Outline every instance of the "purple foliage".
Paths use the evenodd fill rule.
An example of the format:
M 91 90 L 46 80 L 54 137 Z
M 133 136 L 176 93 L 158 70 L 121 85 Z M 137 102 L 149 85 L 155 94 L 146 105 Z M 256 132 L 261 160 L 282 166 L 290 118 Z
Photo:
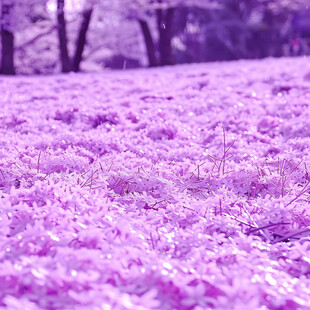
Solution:
M 309 81 L 303 79 L 310 67 L 307 59 L 287 59 L 238 62 L 110 73 L 99 75 L 74 75 L 42 78 L 31 77 L 1 78 L 0 89 L 2 93 L 0 119 L 0 187 L 1 193 L 0 222 L 0 306 L 9 309 L 179 309 L 183 310 L 224 309 L 309 309 L 310 265 L 310 178 L 308 169 L 310 160 Z

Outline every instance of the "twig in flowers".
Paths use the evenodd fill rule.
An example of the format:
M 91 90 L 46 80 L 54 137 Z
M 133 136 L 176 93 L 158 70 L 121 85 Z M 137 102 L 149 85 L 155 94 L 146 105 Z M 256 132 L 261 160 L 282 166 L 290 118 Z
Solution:
M 262 235 L 267 239 L 265 240 L 270 240 L 270 236 L 267 235 L 264 231 L 264 230 L 259 229 L 259 227 L 258 225 L 253 218 L 246 208 L 241 204 L 241 206 L 249 218 L 252 222 L 255 227 L 258 228 L 261 233 L 262 233 Z M 239 205 L 240 207 L 240 204 Z
M 173 158 L 168 165 L 171 165 L 174 160 L 175 162 L 175 158 Z
M 201 167 L 206 163 L 204 162 L 201 164 L 196 166 L 198 167 L 194 170 L 197 170 L 197 178 L 199 181 L 200 177 L 200 167 Z
M 182 191 L 181 189 L 181 192 L 185 192 L 184 191 L 189 189 L 190 188 L 189 184 L 187 187 L 186 185 L 183 189 Z
M 229 156 L 229 157 L 224 160 L 227 161 L 234 157 L 234 155 L 233 155 Z M 234 141 L 233 143 L 235 143 Z
M 273 199 L 277 199 L 276 198 L 270 191 L 265 188 L 264 189 Z
M 303 216 L 306 211 L 306 210 L 305 208 L 302 212 L 296 215 L 302 223 L 306 226 L 306 222 L 304 216 Z
M 306 173 L 305 178 L 306 176 L 306 180 L 310 180 L 307 167 L 306 163 L 304 163 Z
M 218 170 L 218 166 L 216 160 L 212 157 L 214 156 L 208 155 L 207 156 L 214 164 L 213 168 L 212 169 L 213 172 L 214 168 L 215 166 Z
M 207 199 L 207 198 L 204 194 L 200 193 L 199 194 L 201 195 L 202 199 Z
M 111 172 L 110 171 L 114 163 L 114 161 L 112 161 L 110 166 L 107 172 Z
M 123 181 L 119 176 L 118 180 L 117 178 L 116 181 L 113 186 L 115 188 L 119 187 L 124 183 L 124 179 Z
M 254 226 L 251 224 L 250 224 L 247 222 L 238 218 L 235 216 L 228 213 L 224 213 L 222 214 L 226 216 L 227 216 L 237 221 L 238 222 L 242 223 L 243 224 L 252 228 L 255 228 L 255 226 Z M 227 212 L 227 210 L 225 211 Z
M 101 162 L 99 161 L 100 168 L 102 172 L 104 172 Z
M 284 192 L 286 180 L 286 176 L 283 176 L 282 181 L 282 187 L 281 185 L 282 189 L 282 193 L 281 191 L 282 197 L 284 197 Z
M 204 218 L 205 218 L 207 213 L 207 212 L 210 210 L 206 207 L 203 217 Z
M 158 157 L 155 161 L 154 163 L 153 161 L 150 169 L 150 171 L 152 171 L 154 166 L 158 163 L 161 158 L 159 155 Z M 171 162 L 175 159 L 171 159 L 173 160 L 169 163 L 171 164 Z
M 259 169 L 259 168 L 256 164 L 256 167 L 259 179 L 261 177 Z
M 278 239 L 273 240 L 273 243 L 280 242 L 285 240 L 296 236 L 304 233 L 310 231 L 310 226 L 307 227 L 307 228 L 303 230 L 301 228 L 299 231 L 291 233 L 282 237 Z
M 271 223 L 266 225 L 251 229 L 249 229 L 247 233 L 250 234 L 248 233 L 253 233 L 260 230 L 269 228 L 282 225 L 288 225 L 291 223 L 287 222 L 280 222 L 278 223 Z
M 205 184 L 206 184 L 210 192 L 214 197 L 215 195 L 215 194 L 210 185 L 207 181 Z
M 306 191 L 308 188 L 308 184 L 309 186 L 310 181 L 307 181 L 307 182 L 304 187 L 300 192 L 295 198 L 285 205 L 285 207 L 287 207 L 302 196 Z
M 117 177 L 115 182 L 113 186 L 116 187 L 120 186 L 124 181 L 123 180 L 121 177 Z
M 90 190 L 92 190 L 93 178 L 94 174 L 93 170 L 91 174 L 90 186 Z
M 90 177 L 88 177 L 88 178 L 85 182 L 81 184 L 81 187 L 88 186 L 90 185 L 86 184 L 90 181 L 91 181 L 91 185 L 92 185 L 92 181 L 94 174 L 98 172 L 98 168 L 97 170 L 94 171 L 96 172 L 92 171 Z
M 226 156 L 231 147 L 235 144 L 236 140 L 235 139 L 229 147 L 228 147 L 224 153 L 223 157 L 219 165 L 219 171 L 222 163 L 222 172 L 224 175 L 225 171 L 225 162 L 229 160 L 234 156 L 232 155 L 228 158 L 226 158 Z
M 19 153 L 19 155 L 23 154 L 16 148 L 18 147 L 14 146 L 15 150 Z
M 263 168 L 256 166 L 258 172 L 258 176 L 261 177 L 263 177 L 268 174 L 264 171 L 264 169 Z
M 105 183 L 101 184 L 103 185 L 98 185 L 94 187 L 92 187 L 92 190 L 101 189 L 99 188 L 104 188 L 105 187 Z
M 219 199 L 220 210 L 220 214 L 222 217 L 222 201 L 223 200 Z
M 281 176 L 284 175 L 284 169 L 285 171 L 284 167 L 286 162 L 285 160 L 286 159 L 282 160 L 281 167 L 279 173 Z
M 226 133 L 224 127 L 223 129 L 224 144 L 223 147 L 223 154 L 222 158 L 218 158 L 214 156 L 208 155 L 207 157 L 214 163 L 214 167 L 212 169 L 213 172 L 214 168 L 215 166 L 220 174 L 221 169 L 223 174 L 225 173 L 225 165 L 226 161 L 230 160 L 233 156 L 233 155 L 227 158 L 227 155 L 229 151 L 233 146 L 235 144 L 236 140 L 234 140 L 227 148 L 226 145 Z M 217 164 L 217 161 L 219 161 L 219 164 Z
M 272 173 L 271 169 L 270 168 L 270 164 L 271 166 L 272 162 L 268 162 L 268 159 L 265 160 L 265 166 L 267 170 L 268 168 L 269 174 L 270 176 Z
M 81 174 L 82 177 L 84 177 L 90 170 L 91 169 L 88 170 Z
M 39 173 L 40 169 L 40 165 L 41 151 L 40 151 L 38 156 L 37 167 L 37 173 Z
M 157 227 L 156 230 L 158 236 L 158 240 L 161 240 L 160 235 Z
M 226 146 L 226 136 L 224 126 L 223 128 L 223 137 L 224 141 L 223 146 L 223 175 L 224 173 L 225 164 Z
M 46 178 L 54 173 L 55 172 L 50 172 L 52 173 L 47 173 L 42 180 L 44 180 L 42 181 L 46 180 Z
M 196 210 L 185 206 L 181 206 L 184 208 L 192 211 L 195 212 Z
M 154 205 L 164 202 L 168 203 L 170 202 L 166 199 L 164 199 L 160 201 L 157 201 Z
M 281 190 L 280 187 L 273 182 L 271 182 L 271 181 L 267 179 L 267 182 L 274 186 L 278 189 Z
M 254 205 L 254 206 L 250 213 L 251 215 L 257 213 L 259 208 L 258 205 Z
M 303 159 L 301 159 L 301 161 L 296 165 L 295 165 L 294 169 L 290 172 L 289 176 L 291 176 L 297 169 L 303 161 Z M 293 165 L 290 160 L 287 160 L 289 163 Z
M 223 158 L 218 158 L 214 156 L 208 155 L 207 156 L 215 165 L 218 171 L 219 173 L 220 171 L 222 161 L 223 163 Z M 232 155 L 227 158 L 225 158 L 225 162 L 229 160 L 235 156 L 233 155 Z M 219 161 L 220 162 L 219 165 L 218 165 L 216 161 Z M 212 169 L 213 172 L 214 168 L 214 166 Z M 235 142 L 236 141 L 232 142 L 235 143 Z
M 15 166 L 20 170 L 26 172 L 25 170 L 22 170 L 24 169 L 20 167 L 15 163 L 12 164 Z
M 140 169 L 143 170 L 144 173 L 147 173 L 143 166 L 139 166 L 138 169 L 138 173 L 142 173 L 140 171 Z

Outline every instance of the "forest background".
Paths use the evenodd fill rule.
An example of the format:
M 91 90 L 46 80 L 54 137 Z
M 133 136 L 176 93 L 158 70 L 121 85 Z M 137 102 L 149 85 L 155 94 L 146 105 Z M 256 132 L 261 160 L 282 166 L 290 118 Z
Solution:
M 256 59 L 270 57 L 310 55 L 310 0 L 150 0 L 1 0 L 1 74 L 51 74 L 61 72 L 80 71 L 89 72 L 100 71 L 106 68 L 118 69 L 161 66 L 185 63 L 219 61 L 242 59 Z

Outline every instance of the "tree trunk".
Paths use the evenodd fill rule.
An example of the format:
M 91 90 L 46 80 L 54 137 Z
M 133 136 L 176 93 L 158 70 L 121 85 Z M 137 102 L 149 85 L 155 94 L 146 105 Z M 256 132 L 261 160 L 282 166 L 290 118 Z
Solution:
M 57 0 L 57 10 L 58 30 L 59 47 L 60 51 L 60 59 L 62 67 L 62 72 L 70 72 L 72 68 L 71 69 L 71 64 L 68 52 L 67 43 L 66 24 L 65 20 L 64 7 L 64 1 L 66 0 Z
M 172 26 L 174 10 L 173 8 L 168 8 L 167 10 L 163 11 L 162 9 L 158 9 L 157 12 L 157 25 L 159 33 L 159 47 L 160 59 L 161 65 L 170 65 L 174 63 L 173 61 L 172 50 L 172 43 L 173 31 Z
M 159 65 L 163 66 L 162 59 L 162 49 L 163 41 L 162 43 L 163 36 L 162 34 L 163 30 L 162 30 L 164 26 L 163 15 L 163 10 L 161 9 L 157 9 L 156 12 L 157 23 L 157 27 L 159 38 L 158 44 L 159 60 Z
M 2 74 L 13 75 L 15 74 L 14 61 L 14 34 L 11 32 L 4 29 L 1 29 L 1 39 L 2 45 L 1 66 L 1 72 Z
M 93 8 L 86 10 L 83 13 L 83 19 L 80 28 L 78 38 L 76 44 L 76 48 L 73 61 L 73 71 L 76 72 L 80 71 L 80 64 L 82 60 L 83 51 L 86 43 L 86 38 L 87 30 L 88 30 L 92 14 Z
M 151 67 L 155 67 L 157 64 L 157 62 L 155 52 L 155 47 L 153 39 L 148 25 L 146 21 L 144 20 L 139 19 L 139 23 L 141 28 L 144 39 L 145 44 L 147 52 L 148 60 L 150 68 Z
M 10 30 L 6 28 L 5 22 L 10 20 L 10 11 L 12 8 L 12 4 L 8 3 L 2 3 L 1 12 L 1 41 L 2 45 L 1 58 L 1 72 L 2 74 L 13 75 L 15 74 L 14 61 L 14 34 Z

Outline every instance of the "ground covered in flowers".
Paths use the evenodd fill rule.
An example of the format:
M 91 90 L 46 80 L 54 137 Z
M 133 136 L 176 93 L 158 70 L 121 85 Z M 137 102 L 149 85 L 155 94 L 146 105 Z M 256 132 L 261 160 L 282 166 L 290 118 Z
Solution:
M 90 75 L 74 74 L 45 77 L 17 77 L 0 79 L 1 104 L 0 117 L 0 307 L 10 309 L 161 309 L 195 310 L 210 309 L 310 309 L 310 145 L 310 59 L 299 58 L 183 66 L 161 69 L 113 72 Z

